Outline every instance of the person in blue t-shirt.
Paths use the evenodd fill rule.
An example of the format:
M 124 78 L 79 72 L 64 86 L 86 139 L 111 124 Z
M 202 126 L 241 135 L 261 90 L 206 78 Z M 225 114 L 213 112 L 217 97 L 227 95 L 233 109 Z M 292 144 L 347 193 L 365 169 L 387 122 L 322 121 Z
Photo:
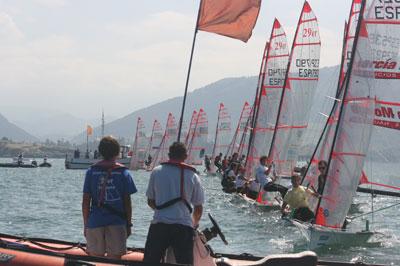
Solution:
M 116 162 L 120 149 L 119 143 L 112 136 L 106 136 L 101 140 L 98 148 L 99 152 L 104 159 L 87 169 L 83 190 L 82 208 L 84 227 L 84 233 L 87 243 L 87 251 L 90 255 L 101 256 L 105 256 L 113 258 L 119 258 L 126 253 L 126 244 L 127 238 L 131 233 L 132 219 L 131 194 L 138 192 L 131 176 L 126 167 Z

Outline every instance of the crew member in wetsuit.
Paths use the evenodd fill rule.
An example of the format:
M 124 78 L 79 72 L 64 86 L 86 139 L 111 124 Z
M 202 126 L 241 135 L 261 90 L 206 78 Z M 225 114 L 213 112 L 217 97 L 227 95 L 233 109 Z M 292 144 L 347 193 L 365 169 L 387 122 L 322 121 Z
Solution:
M 193 264 L 193 248 L 194 228 L 197 228 L 203 211 L 204 195 L 204 191 L 199 178 L 196 173 L 196 169 L 183 163 L 187 157 L 187 150 L 185 144 L 178 142 L 174 142 L 169 148 L 169 161 L 154 168 L 151 174 L 146 194 L 148 200 L 148 204 L 154 211 L 154 215 L 149 229 L 145 246 L 144 261 L 157 264 L 161 261 L 167 248 L 172 246 L 177 264 Z

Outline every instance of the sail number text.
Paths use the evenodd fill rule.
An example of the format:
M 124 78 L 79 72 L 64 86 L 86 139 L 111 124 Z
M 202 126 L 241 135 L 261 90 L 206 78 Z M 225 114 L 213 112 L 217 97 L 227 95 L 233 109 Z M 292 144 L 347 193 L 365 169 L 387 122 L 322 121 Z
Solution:
M 296 66 L 298 69 L 298 75 L 299 77 L 310 78 L 318 78 L 319 74 L 319 59 L 296 59 Z
M 378 3 L 383 5 L 379 5 L 374 7 L 374 11 L 375 19 L 384 20 L 384 19 L 388 20 L 395 19 L 400 19 L 400 5 L 384 5 L 385 4 L 400 4 L 400 0 L 379 0 Z
M 302 33 L 302 37 L 304 38 L 313 37 L 317 37 L 318 33 L 318 31 L 314 29 L 310 28 L 304 28 Z

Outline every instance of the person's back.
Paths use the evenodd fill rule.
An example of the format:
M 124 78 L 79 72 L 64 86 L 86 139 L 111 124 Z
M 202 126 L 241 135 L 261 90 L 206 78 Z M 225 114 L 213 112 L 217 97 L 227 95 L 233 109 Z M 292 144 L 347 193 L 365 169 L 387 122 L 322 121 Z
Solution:
M 155 202 L 157 206 L 159 206 L 172 199 L 180 197 L 181 173 L 181 169 L 175 165 L 163 164 L 154 168 L 151 174 L 149 182 L 149 188 L 152 188 L 146 192 L 148 197 L 155 197 Z M 183 224 L 183 225 L 192 226 L 192 222 L 191 213 L 184 202 L 181 201 L 165 209 L 155 209 L 152 223 Z M 184 169 L 184 188 L 183 190 L 187 201 L 193 205 L 200 204 L 203 199 L 201 192 L 198 188 L 200 185 L 200 179 L 194 171 L 188 169 Z
M 149 182 L 146 194 L 148 200 L 148 204 L 154 211 L 154 215 L 149 230 L 146 241 L 144 257 L 144 262 L 155 263 L 159 263 L 168 247 L 172 247 L 177 263 L 184 264 L 193 264 L 193 246 L 194 228 L 197 228 L 203 212 L 204 193 L 195 169 L 190 166 L 184 164 L 187 154 L 186 146 L 182 143 L 178 142 L 174 142 L 169 148 L 169 161 L 153 169 Z
M 120 146 L 114 138 L 109 136 L 104 138 L 100 141 L 99 148 L 99 152 L 105 159 L 92 166 L 87 170 L 83 190 L 82 210 L 84 225 L 84 231 L 87 242 L 87 252 L 92 255 L 99 256 L 108 256 L 114 258 L 119 258 L 126 253 L 126 239 L 131 233 L 131 221 L 132 217 L 131 200 L 130 195 L 138 191 L 127 168 L 119 164 L 115 161 L 119 153 Z

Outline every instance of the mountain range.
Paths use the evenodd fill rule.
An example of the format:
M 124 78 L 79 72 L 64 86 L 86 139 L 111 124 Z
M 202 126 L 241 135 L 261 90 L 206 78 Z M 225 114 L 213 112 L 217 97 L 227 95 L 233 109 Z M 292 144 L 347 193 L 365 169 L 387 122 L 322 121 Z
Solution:
M 0 130 L 0 134 L 16 140 L 35 141 L 48 139 L 55 140 L 63 138 L 78 144 L 86 141 L 86 134 L 83 130 L 87 124 L 98 125 L 94 130 L 94 139 L 101 136 L 100 116 L 96 119 L 79 118 L 69 114 L 53 110 L 47 110 L 43 108 L 21 108 L 0 106 L 0 112 L 8 119 L 3 118 L 0 122 L 0 129 L 5 128 L 6 123 L 8 129 Z M 239 77 L 223 79 L 188 93 L 184 121 L 188 124 L 193 110 L 204 109 L 208 116 L 209 130 L 209 140 L 211 141 L 215 132 L 219 104 L 223 102 L 228 109 L 232 119 L 232 128 L 236 128 L 240 113 L 245 102 L 253 103 L 257 82 L 257 77 Z M 106 121 L 112 121 L 105 124 L 105 135 L 109 134 L 123 138 L 127 144 L 132 144 L 137 120 L 140 116 L 145 122 L 146 130 L 150 133 L 154 119 L 158 119 L 164 127 L 169 112 L 173 113 L 178 124 L 182 102 L 182 97 L 174 97 L 135 111 L 121 118 L 113 120 L 106 113 Z M 325 96 L 333 95 L 336 85 L 338 67 L 328 67 L 320 69 L 320 79 L 311 113 L 315 118 L 310 121 L 321 121 L 320 112 L 327 113 L 333 101 Z M 310 132 L 318 132 L 320 122 L 311 127 Z
M 37 142 L 40 140 L 36 137 L 30 134 L 24 130 L 20 128 L 14 124 L 10 122 L 1 114 L 0 115 L 0 138 L 6 138 L 11 139 L 15 141 Z

